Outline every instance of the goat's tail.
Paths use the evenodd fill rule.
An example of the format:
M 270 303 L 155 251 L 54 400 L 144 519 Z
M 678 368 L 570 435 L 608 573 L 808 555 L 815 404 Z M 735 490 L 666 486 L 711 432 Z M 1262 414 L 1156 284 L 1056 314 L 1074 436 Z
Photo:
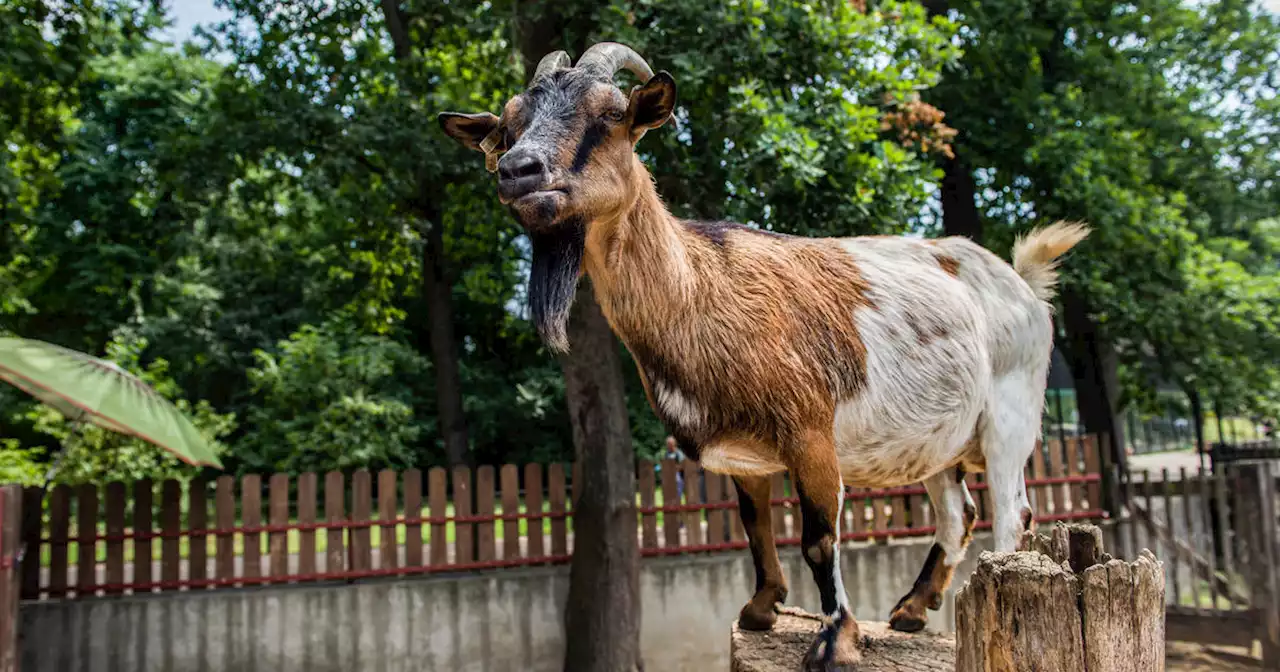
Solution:
M 1041 300 L 1048 301 L 1053 298 L 1058 279 L 1058 258 L 1090 234 L 1090 228 L 1080 222 L 1060 222 L 1034 230 L 1014 243 L 1012 255 L 1014 270 L 1024 279 Z

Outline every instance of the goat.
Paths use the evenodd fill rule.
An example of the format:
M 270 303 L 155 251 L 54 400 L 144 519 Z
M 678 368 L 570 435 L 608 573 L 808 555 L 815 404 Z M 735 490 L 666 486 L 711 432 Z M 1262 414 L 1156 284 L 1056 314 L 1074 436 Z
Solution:
M 1053 336 L 1050 301 L 1057 280 L 1056 259 L 1089 234 L 1083 224 L 1055 223 L 1016 242 L 1012 265 L 964 237 L 929 240 L 889 237 L 813 238 L 787 236 L 730 223 L 683 221 L 668 213 L 634 147 L 646 132 L 666 124 L 676 105 L 676 82 L 621 43 L 598 43 L 573 66 L 564 51 L 541 60 L 526 90 L 507 101 L 501 115 L 442 113 L 438 118 L 446 134 L 487 156 L 489 168 L 498 172 L 498 195 L 532 241 L 531 317 L 549 348 L 567 351 L 565 324 L 578 280 L 585 271 L 607 321 L 634 357 L 649 403 L 688 457 L 735 481 L 756 572 L 756 592 L 739 614 L 743 628 L 770 629 L 788 590 L 777 555 L 770 517 L 770 474 L 791 470 L 803 514 L 802 547 L 830 621 L 805 656 L 806 669 L 835 669 L 859 661 L 858 630 L 840 576 L 839 527 L 844 485 L 887 487 L 923 481 L 937 512 L 936 541 L 916 583 L 890 614 L 892 627 L 911 632 L 926 626 L 926 608 L 936 609 L 971 536 L 976 513 L 963 474 L 986 471 L 995 504 L 995 547 L 1012 551 L 1031 518 L 1022 469 L 1037 440 Z M 612 80 L 624 68 L 644 82 L 625 96 Z

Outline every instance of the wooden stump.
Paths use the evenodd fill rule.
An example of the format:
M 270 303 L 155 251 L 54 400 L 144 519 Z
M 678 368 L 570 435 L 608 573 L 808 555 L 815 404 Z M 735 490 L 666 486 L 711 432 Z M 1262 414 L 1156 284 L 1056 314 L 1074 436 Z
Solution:
M 783 608 L 772 631 L 762 632 L 740 630 L 735 622 L 732 629 L 731 652 L 731 672 L 798 672 L 803 657 L 824 623 L 820 617 L 795 608 Z M 954 668 L 955 640 L 933 633 L 906 634 L 890 630 L 885 622 L 860 622 L 863 658 L 857 672 L 951 672 Z
M 1094 525 L 1056 525 L 1050 536 L 1024 534 L 1024 553 L 982 553 L 975 573 L 956 595 L 957 647 L 955 672 L 1155 672 L 1164 670 L 1164 579 L 1162 565 L 1146 550 L 1130 564 L 1103 553 L 1100 530 Z

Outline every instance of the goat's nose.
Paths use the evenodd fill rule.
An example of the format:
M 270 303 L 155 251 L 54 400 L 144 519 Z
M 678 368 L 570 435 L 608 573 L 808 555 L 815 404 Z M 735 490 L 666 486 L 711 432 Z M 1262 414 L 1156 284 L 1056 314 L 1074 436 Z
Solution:
M 549 178 L 546 166 L 536 152 L 520 149 L 505 154 L 499 162 L 499 176 L 498 185 L 500 198 L 505 201 L 511 201 L 545 188 Z
M 510 153 L 502 158 L 499 164 L 499 179 L 504 180 L 517 180 L 523 178 L 540 176 L 546 171 L 542 160 L 531 152 L 520 152 L 518 153 Z

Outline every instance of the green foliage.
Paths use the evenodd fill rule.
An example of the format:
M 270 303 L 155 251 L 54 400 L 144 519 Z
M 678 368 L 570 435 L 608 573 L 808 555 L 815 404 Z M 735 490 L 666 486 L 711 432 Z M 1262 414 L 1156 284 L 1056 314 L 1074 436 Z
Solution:
M 959 56 L 951 41 L 956 26 L 943 19 L 929 21 L 922 7 L 912 2 L 886 2 L 863 14 L 850 3 L 765 2 L 742 0 L 733 2 L 657 3 L 615 2 L 603 11 L 601 37 L 634 45 L 657 68 L 672 71 L 680 89 L 675 128 L 648 134 L 640 147 L 656 174 L 660 191 L 677 213 L 711 219 L 727 218 L 802 235 L 843 235 L 905 232 L 933 190 L 939 175 L 931 156 L 914 147 L 906 147 L 884 129 L 885 115 L 914 101 L 919 92 L 938 83 L 943 68 Z
M 20 442 L 16 439 L 0 439 L 0 482 L 28 486 L 43 484 L 45 473 L 41 463 L 42 451 L 37 448 L 22 448 Z
M 64 129 L 70 120 L 84 64 L 94 53 L 91 25 L 98 18 L 89 3 L 70 2 L 56 8 L 38 0 L 16 0 L 0 5 L 0 101 L 0 318 L 35 311 L 28 297 L 30 283 L 39 272 L 39 260 L 30 255 L 30 243 L 36 231 L 33 220 L 43 192 L 58 188 L 54 171 Z
M 249 379 L 261 401 L 248 412 L 254 430 L 239 440 L 237 456 L 243 470 L 257 473 L 376 467 L 404 468 L 417 462 L 413 450 L 419 438 L 433 430 L 428 420 L 414 417 L 414 382 L 424 376 L 429 365 L 421 355 L 399 342 L 383 336 L 362 334 L 349 324 L 332 321 L 318 327 L 307 324 L 272 352 L 256 351 L 258 365 L 249 371 Z
M 989 248 L 1006 251 L 1014 236 L 1034 224 L 1061 218 L 1088 221 L 1095 233 L 1066 262 L 1064 281 L 1086 298 L 1104 335 L 1119 355 L 1128 399 L 1140 400 L 1167 382 L 1236 408 L 1275 413 L 1280 340 L 1273 296 L 1280 277 L 1275 260 L 1249 250 L 1274 250 L 1275 228 L 1262 222 L 1280 210 L 1280 157 L 1271 144 L 1280 128 L 1280 111 L 1275 102 L 1274 74 L 1280 65 L 1280 21 L 1253 3 L 1219 2 L 1189 4 L 1171 0 L 1136 5 L 1092 6 L 1087 3 L 971 2 L 950 2 L 964 28 L 961 67 L 929 94 L 963 133 L 962 157 L 976 171 Z
M 802 235 L 895 234 L 937 228 L 930 210 L 952 142 L 974 172 L 990 248 L 1002 251 L 1035 221 L 1062 217 L 1088 220 L 1096 232 L 1067 264 L 1065 280 L 1085 292 L 1122 361 L 1128 396 L 1141 404 L 1160 381 L 1195 387 L 1231 406 L 1273 412 L 1280 395 L 1278 165 L 1277 22 L 1247 2 L 1107 4 L 954 1 L 946 19 L 913 2 L 810 2 L 742 0 L 474 3 L 225 0 L 233 20 L 203 30 L 199 46 L 156 41 L 165 18 L 154 2 L 13 0 L 0 4 L 0 330 L 106 355 L 143 376 L 194 416 L 203 432 L 220 441 L 230 470 L 268 471 L 441 464 L 446 459 L 439 433 L 431 335 L 441 324 L 454 335 L 472 460 L 483 463 L 568 459 L 573 454 L 560 370 L 524 319 L 529 245 L 494 195 L 493 177 L 435 126 L 434 113 L 448 109 L 495 111 L 524 84 L 515 27 L 554 9 L 565 48 L 605 39 L 627 42 L 679 82 L 676 123 L 647 135 L 639 147 L 668 205 L 680 216 L 732 219 Z M 7 389 L 0 392 L 0 477 L 37 481 L 68 427 Z M 87 429 L 64 461 L 62 481 L 188 475 L 172 459 L 138 442 Z M 627 366 L 628 409 L 638 454 L 656 455 L 666 436 Z M 435 273 L 452 294 L 451 316 L 432 309 L 426 290 Z M 383 6 L 398 5 L 410 50 L 397 54 Z

